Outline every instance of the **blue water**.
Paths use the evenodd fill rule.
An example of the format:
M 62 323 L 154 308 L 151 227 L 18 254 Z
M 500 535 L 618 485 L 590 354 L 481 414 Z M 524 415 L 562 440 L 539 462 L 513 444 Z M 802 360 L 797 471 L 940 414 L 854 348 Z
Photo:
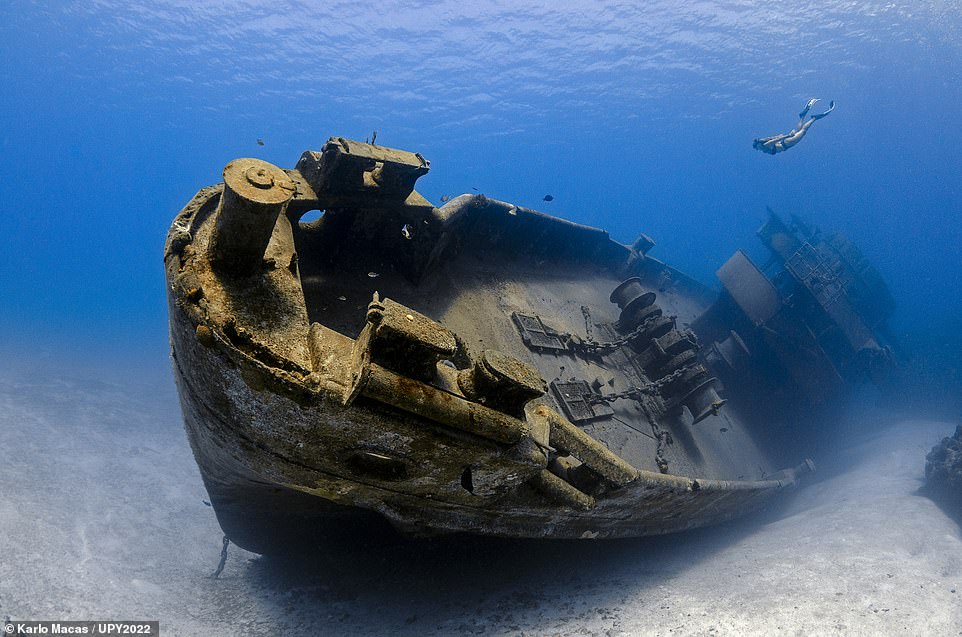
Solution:
M 604 229 L 624 243 L 645 231 L 658 242 L 653 254 L 715 286 L 714 271 L 739 246 L 759 255 L 754 233 L 768 206 L 851 236 L 884 274 L 901 306 L 894 320 L 898 334 L 949 337 L 946 326 L 962 323 L 960 168 L 962 164 L 962 9 L 957 2 L 918 0 L 881 3 L 822 1 L 784 3 L 745 1 L 679 3 L 351 2 L 8 2 L 3 2 L 0 40 L 0 339 L 24 347 L 53 342 L 83 348 L 164 352 L 167 326 L 161 251 L 168 223 L 198 188 L 218 181 L 225 162 L 248 155 L 291 168 L 304 149 L 318 149 L 331 134 L 362 140 L 377 129 L 379 144 L 420 152 L 433 163 L 418 189 L 437 204 L 442 196 L 478 191 Z M 787 131 L 810 96 L 838 102 L 834 113 L 814 125 L 800 146 L 773 157 L 752 150 L 752 138 Z
M 920 634 L 959 629 L 959 527 L 918 496 L 925 452 L 955 428 L 962 396 L 962 0 L 639 0 L 635 2 L 482 0 L 274 0 L 0 0 L 0 619 L 160 619 L 166 634 L 303 634 L 308 630 L 362 634 L 556 633 L 660 634 L 762 632 Z M 739 247 L 763 262 L 767 256 L 754 234 L 768 207 L 847 234 L 882 272 L 899 306 L 891 322 L 907 353 L 898 391 L 867 389 L 834 425 L 837 438 L 814 453 L 823 482 L 768 516 L 733 526 L 643 542 L 554 546 L 483 544 L 351 546 L 290 564 L 253 560 L 233 547 L 223 579 L 207 580 L 222 547 L 220 532 L 181 428 L 168 358 L 163 246 L 171 219 L 199 188 L 219 182 L 224 164 L 237 157 L 258 157 L 287 168 L 333 135 L 363 140 L 377 130 L 378 144 L 422 153 L 433 166 L 417 187 L 430 201 L 474 191 L 604 229 L 626 244 L 644 231 L 657 241 L 653 254 L 716 288 L 715 270 Z M 753 138 L 787 132 L 812 96 L 838 105 L 796 148 L 772 157 L 752 149 Z M 868 430 L 878 437 L 870 444 L 849 445 Z M 911 409 L 912 420 L 886 411 L 889 406 Z M 934 411 L 946 420 L 910 424 Z

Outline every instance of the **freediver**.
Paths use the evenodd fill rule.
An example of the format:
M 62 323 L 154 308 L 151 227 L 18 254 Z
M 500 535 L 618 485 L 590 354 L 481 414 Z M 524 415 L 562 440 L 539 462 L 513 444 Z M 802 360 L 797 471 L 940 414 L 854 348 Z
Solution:
M 829 108 L 823 113 L 812 115 L 806 122 L 805 118 L 819 98 L 812 98 L 807 103 L 803 110 L 799 115 L 799 120 L 797 124 L 789 133 L 763 138 L 758 138 L 753 141 L 753 148 L 772 155 L 787 150 L 800 142 L 813 122 L 826 116 L 835 109 L 834 99 L 830 103 Z

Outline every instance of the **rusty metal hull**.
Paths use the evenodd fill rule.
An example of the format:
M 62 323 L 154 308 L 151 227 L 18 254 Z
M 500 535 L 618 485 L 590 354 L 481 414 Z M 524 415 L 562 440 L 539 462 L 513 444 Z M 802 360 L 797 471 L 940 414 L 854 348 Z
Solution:
M 328 506 L 333 503 L 377 511 L 405 532 L 416 535 L 461 531 L 489 535 L 523 537 L 625 537 L 673 532 L 721 522 L 762 506 L 780 490 L 794 484 L 794 475 L 775 480 L 745 482 L 700 480 L 654 474 L 639 479 L 589 512 L 541 502 L 537 493 L 496 506 L 414 494 L 407 494 L 331 473 L 331 468 L 339 463 L 334 444 L 329 455 L 308 466 L 277 451 L 289 445 L 288 432 L 316 428 L 321 420 L 332 430 L 351 425 L 350 420 L 327 411 L 322 401 L 302 406 L 277 395 L 266 401 L 247 387 L 239 370 L 224 371 L 229 362 L 197 353 L 178 356 L 176 371 L 188 435 L 213 500 L 236 499 L 235 509 L 251 508 L 251 514 L 277 514 L 321 518 L 327 516 L 346 517 L 346 510 Z M 270 503 L 244 503 L 245 491 L 252 493 L 267 489 L 284 500 Z M 227 420 L 212 412 L 206 405 L 230 402 L 233 419 Z M 274 422 L 279 412 L 285 415 L 284 427 L 271 430 L 261 425 Z M 179 367 L 185 362 L 195 366 L 189 382 Z M 478 447 L 474 461 L 480 464 L 490 451 Z M 310 494 L 311 500 L 293 497 L 291 491 Z M 198 383 L 206 387 L 201 391 L 194 391 Z
M 165 252 L 173 365 L 188 436 L 220 523 L 235 543 L 262 554 L 283 546 L 290 537 L 322 536 L 383 519 L 410 536 L 462 532 L 506 537 L 609 538 L 669 533 L 725 521 L 763 506 L 795 484 L 811 463 L 776 472 L 779 455 L 767 452 L 757 440 L 759 424 L 726 403 L 692 331 L 684 329 L 709 307 L 715 296 L 689 278 L 642 253 L 649 245 L 621 246 L 602 232 L 480 196 L 463 196 L 437 209 L 416 194 L 406 169 L 427 172 L 423 157 L 335 139 L 324 154 L 306 153 L 298 167 L 275 177 L 257 165 L 242 164 L 252 186 L 247 193 L 226 170 L 226 184 L 202 189 L 173 221 Z M 265 239 L 235 241 L 232 224 L 249 234 L 256 225 L 269 228 Z M 300 222 L 301 215 L 313 209 L 326 211 L 318 222 Z M 230 217 L 256 214 L 256 224 Z M 660 311 L 651 316 L 655 295 Z

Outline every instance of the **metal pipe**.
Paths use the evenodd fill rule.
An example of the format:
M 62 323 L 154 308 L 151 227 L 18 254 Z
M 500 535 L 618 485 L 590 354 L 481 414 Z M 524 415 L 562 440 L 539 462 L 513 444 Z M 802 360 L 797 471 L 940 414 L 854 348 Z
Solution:
M 586 511 L 596 507 L 596 500 L 591 496 L 582 492 L 561 478 L 546 470 L 542 470 L 536 474 L 529 483 L 546 496 L 555 501 L 569 506 L 577 510 Z
M 517 443 L 528 434 L 528 429 L 524 422 L 503 413 L 430 386 L 426 384 L 397 374 L 375 363 L 369 363 L 362 373 L 360 394 L 364 396 L 453 428 L 507 444 Z
M 571 453 L 583 463 L 616 485 L 623 486 L 638 478 L 640 472 L 596 440 L 578 428 L 565 418 L 545 405 L 539 405 L 533 412 L 534 417 L 547 420 L 549 427 L 549 444 L 554 447 Z

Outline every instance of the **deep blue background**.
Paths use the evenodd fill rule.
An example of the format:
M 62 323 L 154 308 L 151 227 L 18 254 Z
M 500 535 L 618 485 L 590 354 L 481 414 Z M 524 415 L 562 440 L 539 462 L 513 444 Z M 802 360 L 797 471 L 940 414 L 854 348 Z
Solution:
M 714 271 L 739 246 L 760 254 L 754 234 L 767 206 L 849 234 L 886 276 L 900 305 L 895 328 L 903 334 L 950 334 L 945 326 L 962 322 L 960 169 L 962 165 L 962 15 L 942 2 L 821 2 L 636 3 L 379 2 L 357 3 L 148 2 L 3 3 L 0 41 L 0 339 L 16 348 L 70 345 L 94 358 L 112 350 L 162 354 L 166 347 L 166 314 L 161 250 L 169 221 L 199 187 L 220 181 L 222 166 L 234 157 L 255 156 L 291 168 L 304 148 L 318 149 L 331 134 L 364 140 L 376 128 L 380 144 L 421 152 L 433 165 L 418 187 L 431 201 L 473 190 L 605 229 L 624 243 L 645 231 L 658 241 L 654 254 L 715 286 Z M 815 124 L 801 145 L 774 158 L 752 150 L 751 139 L 789 130 L 807 97 L 837 100 L 836 112 Z

